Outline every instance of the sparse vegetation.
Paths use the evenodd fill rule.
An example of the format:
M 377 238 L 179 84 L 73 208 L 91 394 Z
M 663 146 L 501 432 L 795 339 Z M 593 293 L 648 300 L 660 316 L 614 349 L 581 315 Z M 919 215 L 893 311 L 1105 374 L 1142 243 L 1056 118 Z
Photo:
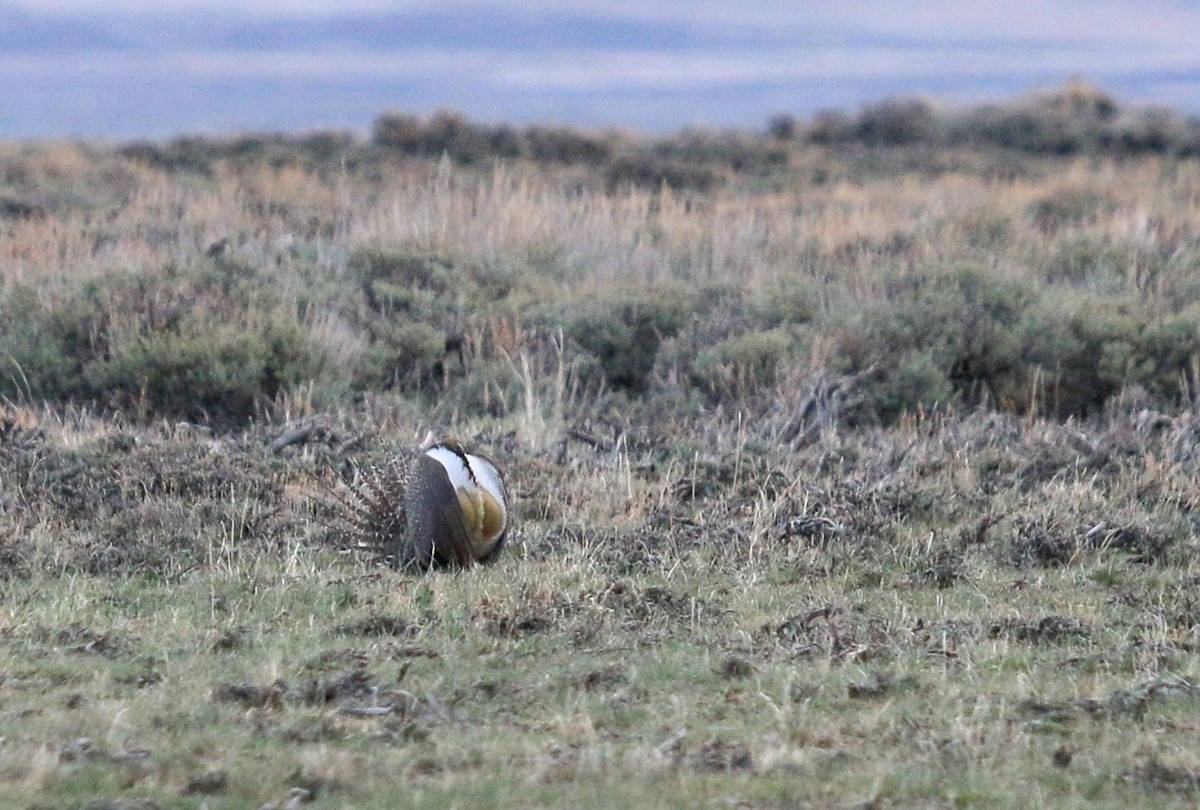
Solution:
M 122 145 L 4 144 L 0 155 L 0 803 L 15 806 L 394 807 L 593 806 L 1171 806 L 1196 800 L 1200 763 L 1192 752 L 1200 677 L 1196 597 L 1200 496 L 1200 209 L 1196 125 L 1167 112 L 1123 109 L 1103 92 L 1079 84 L 1029 100 L 963 112 L 902 100 L 808 122 L 780 115 L 762 135 L 689 132 L 668 139 L 475 124 L 456 114 L 381 116 L 369 141 L 334 132 Z M 354 472 L 432 434 L 452 433 L 501 463 L 517 511 L 507 552 L 493 567 L 417 577 L 340 551 L 340 499 Z

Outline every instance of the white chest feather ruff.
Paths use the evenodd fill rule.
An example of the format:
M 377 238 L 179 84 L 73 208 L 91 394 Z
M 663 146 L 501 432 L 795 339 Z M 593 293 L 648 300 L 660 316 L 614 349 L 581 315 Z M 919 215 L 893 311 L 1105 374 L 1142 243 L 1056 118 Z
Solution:
M 446 471 L 449 481 L 458 493 L 466 510 L 472 503 L 480 504 L 475 518 L 482 529 L 486 513 L 481 506 L 484 500 L 490 502 L 499 513 L 497 526 L 495 519 L 487 521 L 489 530 L 484 534 L 489 539 L 502 531 L 507 522 L 506 493 L 500 474 L 494 465 L 487 459 L 473 454 L 460 454 L 445 446 L 439 445 L 428 449 L 425 454 L 439 462 Z

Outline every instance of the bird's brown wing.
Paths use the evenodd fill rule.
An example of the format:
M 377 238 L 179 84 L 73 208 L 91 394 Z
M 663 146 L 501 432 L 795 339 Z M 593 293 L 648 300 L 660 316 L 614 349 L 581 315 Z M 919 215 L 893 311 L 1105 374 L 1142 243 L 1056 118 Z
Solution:
M 464 566 L 472 563 L 471 542 L 456 492 L 441 464 L 435 459 L 421 454 L 416 460 L 406 499 L 407 538 L 413 549 L 413 561 L 419 568 L 428 568 L 435 565 Z

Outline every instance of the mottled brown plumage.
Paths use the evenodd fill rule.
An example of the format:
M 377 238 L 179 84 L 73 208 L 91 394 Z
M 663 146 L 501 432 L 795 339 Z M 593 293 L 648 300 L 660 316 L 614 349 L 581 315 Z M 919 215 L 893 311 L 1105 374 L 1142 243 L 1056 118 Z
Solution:
M 456 442 L 446 441 L 416 456 L 402 456 L 366 470 L 354 487 L 346 518 L 347 526 L 358 547 L 380 552 L 394 566 L 419 569 L 464 567 L 477 562 L 490 563 L 498 557 L 507 536 L 508 522 L 507 492 L 497 469 L 487 458 L 464 451 Z

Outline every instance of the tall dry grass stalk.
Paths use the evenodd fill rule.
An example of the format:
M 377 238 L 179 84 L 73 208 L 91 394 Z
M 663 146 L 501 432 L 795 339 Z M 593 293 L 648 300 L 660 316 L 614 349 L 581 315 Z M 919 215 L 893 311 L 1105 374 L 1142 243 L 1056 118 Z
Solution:
M 9 222 L 0 227 L 0 254 L 7 278 L 39 286 L 117 268 L 134 270 L 192 261 L 222 238 L 235 253 L 263 267 L 278 267 L 281 282 L 292 259 L 302 251 L 336 273 L 357 247 L 392 246 L 494 266 L 528 265 L 574 287 L 675 278 L 698 283 L 728 281 L 751 285 L 784 274 L 805 273 L 820 277 L 831 265 L 863 295 L 875 295 L 880 259 L 897 264 L 953 260 L 963 254 L 962 222 L 983 220 L 1009 223 L 1008 238 L 995 257 L 1017 275 L 1056 238 L 1038 229 L 1028 211 L 1039 201 L 1069 192 L 1091 192 L 1104 202 L 1071 228 L 1078 232 L 1168 253 L 1200 235 L 1200 166 L 1151 158 L 1123 162 L 1077 158 L 1051 172 L 1023 172 L 1008 176 L 961 169 L 931 178 L 915 171 L 860 177 L 835 172 L 827 179 L 748 193 L 734 189 L 702 195 L 632 189 L 612 195 L 576 173 L 513 162 L 484 171 L 429 164 L 397 164 L 375 179 L 344 172 L 327 175 L 297 167 L 236 169 L 222 165 L 209 177 L 182 175 L 110 158 L 103 161 L 74 149 L 46 147 L 19 158 L 27 171 L 76 187 L 100 170 L 120 171 L 125 192 L 120 199 L 54 206 L 46 217 Z M 796 157 L 799 172 L 830 157 L 823 153 Z
M 768 178 L 732 177 L 728 184 L 702 193 L 608 187 L 598 171 L 515 162 L 483 168 L 422 161 L 384 161 L 371 172 L 215 161 L 205 173 L 162 170 L 109 154 L 55 147 L 8 156 L 45 189 L 42 213 L 0 221 L 0 256 L 6 283 L 30 285 L 48 309 L 72 296 L 97 306 L 106 336 L 127 343 L 141 338 L 149 311 L 205 290 L 318 339 L 323 353 L 316 365 L 348 367 L 382 342 L 365 324 L 362 294 L 373 281 L 357 278 L 363 254 L 434 263 L 452 280 L 417 289 L 424 333 L 398 337 L 388 351 L 421 355 L 400 344 L 436 343 L 438 330 L 462 337 L 462 357 L 510 358 L 524 422 L 559 422 L 573 406 L 566 393 L 580 378 L 533 355 L 566 356 L 546 339 L 531 349 L 522 319 L 564 323 L 562 312 L 586 310 L 591 296 L 668 281 L 704 302 L 771 299 L 783 281 L 772 321 L 751 326 L 717 307 L 694 345 L 701 350 L 741 329 L 768 330 L 817 320 L 813 334 L 786 333 L 795 354 L 783 360 L 791 369 L 820 370 L 848 353 L 838 330 L 949 270 L 985 267 L 990 283 L 1019 282 L 1028 288 L 1137 299 L 1150 312 L 1173 316 L 1195 302 L 1196 242 L 1200 237 L 1200 167 L 1187 161 L 1078 158 L 1054 164 L 1029 159 L 991 166 L 957 153 L 865 170 L 829 151 L 798 147 L 787 168 Z M 80 282 L 118 272 L 133 274 L 131 289 L 80 293 Z M 270 324 L 253 314 L 203 311 L 202 316 L 267 333 Z M 496 393 L 503 380 L 479 380 L 486 406 Z M 377 359 L 370 381 L 387 378 L 387 358 Z M 137 284 L 152 287 L 143 306 Z
M 550 368 L 531 362 L 529 351 L 522 350 L 515 358 L 506 352 L 502 352 L 520 388 L 521 420 L 518 433 L 527 441 L 535 443 L 549 433 L 556 434 L 561 432 L 568 417 L 577 418 L 584 399 L 582 391 L 584 387 L 579 378 L 574 365 L 567 357 L 565 337 L 561 329 L 548 338 L 553 350 L 547 354 Z

